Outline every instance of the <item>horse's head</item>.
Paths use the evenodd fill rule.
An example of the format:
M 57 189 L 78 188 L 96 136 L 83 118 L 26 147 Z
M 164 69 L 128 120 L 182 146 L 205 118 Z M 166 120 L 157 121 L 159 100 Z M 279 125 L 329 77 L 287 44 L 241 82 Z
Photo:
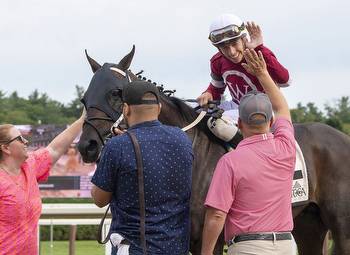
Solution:
M 87 90 L 81 100 L 85 107 L 87 112 L 87 116 L 83 127 L 83 131 L 78 144 L 78 149 L 82 156 L 84 162 L 95 162 L 98 158 L 105 139 L 110 134 L 110 129 L 113 124 L 120 116 L 122 112 L 122 89 L 128 82 L 128 78 L 126 73 L 131 63 L 135 50 L 134 45 L 131 52 L 124 57 L 118 64 L 114 64 L 106 63 L 102 66 L 89 56 L 85 50 L 85 52 L 89 63 L 94 74 Z

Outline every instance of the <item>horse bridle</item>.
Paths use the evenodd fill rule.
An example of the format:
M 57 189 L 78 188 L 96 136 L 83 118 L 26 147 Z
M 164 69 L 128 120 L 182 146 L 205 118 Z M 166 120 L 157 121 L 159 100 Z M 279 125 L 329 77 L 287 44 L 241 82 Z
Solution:
M 87 124 L 93 128 L 98 135 L 98 136 L 101 141 L 103 147 L 105 145 L 105 141 L 109 139 L 114 133 L 113 129 L 118 127 L 124 118 L 124 114 L 121 114 L 119 118 L 115 121 L 110 117 L 102 110 L 95 108 L 98 110 L 104 113 L 107 117 L 92 117 L 84 120 L 84 125 Z M 92 120 L 101 120 L 106 121 L 113 122 L 113 124 L 110 129 L 110 131 L 107 136 L 104 140 L 103 136 L 97 127 L 93 124 Z M 183 131 L 186 131 L 192 128 L 198 124 L 207 114 L 205 111 L 201 111 L 197 118 L 191 123 L 188 125 L 182 128 Z M 210 101 L 210 103 L 215 104 L 217 104 L 217 101 Z M 184 100 L 190 102 L 194 102 L 194 100 L 189 99 L 191 100 Z
M 94 124 L 92 121 L 97 120 L 101 120 L 105 121 L 114 122 L 114 120 L 112 118 L 108 117 L 90 117 L 92 118 L 85 119 L 83 125 L 87 124 L 93 128 L 97 134 L 99 138 L 102 143 L 103 147 L 105 144 L 105 140 L 103 139 L 103 135 L 99 130 Z
M 113 129 L 118 127 L 124 117 L 122 112 L 120 116 L 116 121 L 112 118 L 105 112 L 102 110 L 95 107 L 90 107 L 96 109 L 104 113 L 107 117 L 93 117 L 85 119 L 83 125 L 87 124 L 93 128 L 97 134 L 102 144 L 102 146 L 104 146 L 106 142 L 105 141 L 109 139 L 113 134 Z M 105 140 L 103 137 L 104 136 L 94 124 L 95 123 L 91 122 L 95 120 L 99 120 L 113 122 L 113 124 L 110 129 L 110 131 L 107 135 Z M 111 70 L 127 78 L 130 83 L 131 81 L 130 77 L 128 73 L 129 72 L 124 72 L 124 71 L 116 67 L 110 67 L 110 71 Z
M 113 134 L 113 129 L 118 127 L 124 118 L 124 116 L 122 113 L 120 116 L 116 121 L 110 117 L 102 110 L 95 108 L 98 110 L 104 113 L 107 117 L 93 117 L 85 119 L 83 125 L 87 124 L 93 128 L 97 134 L 102 144 L 102 146 L 104 146 L 106 142 L 105 141 L 109 139 Z M 109 132 L 104 140 L 103 136 L 107 134 L 102 134 L 98 128 L 96 127 L 92 121 L 94 121 L 95 120 L 99 120 L 112 122 L 111 129 L 110 127 Z
M 124 117 L 122 113 L 119 118 L 115 121 L 110 117 L 102 110 L 95 107 L 93 107 L 100 111 L 104 113 L 107 117 L 95 117 L 89 118 L 84 120 L 84 125 L 87 124 L 93 128 L 97 134 L 103 146 L 105 145 L 105 141 L 109 139 L 114 133 L 113 129 L 118 127 Z M 94 126 L 93 120 L 101 120 L 106 121 L 113 122 L 113 124 L 110 129 L 110 131 L 107 135 L 105 140 L 103 137 L 103 135 L 95 125 Z M 190 129 L 199 123 L 206 114 L 205 115 L 202 111 L 197 118 L 197 119 L 187 126 L 181 129 L 184 131 L 186 131 Z M 124 71 L 116 67 L 110 67 L 111 70 L 127 78 L 129 83 L 131 80 L 128 71 L 124 72 Z M 218 101 L 213 100 L 208 103 L 212 104 L 218 104 Z M 192 102 L 196 102 L 196 100 L 190 99 L 189 100 L 185 100 L 183 101 Z M 194 109 L 197 110 L 201 108 L 202 107 L 198 106 Z M 171 91 L 169 92 L 173 93 L 176 91 Z

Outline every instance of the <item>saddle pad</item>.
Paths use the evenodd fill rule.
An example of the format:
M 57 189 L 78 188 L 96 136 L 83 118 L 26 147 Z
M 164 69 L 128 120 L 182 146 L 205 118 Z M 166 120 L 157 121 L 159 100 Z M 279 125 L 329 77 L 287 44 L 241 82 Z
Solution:
M 309 193 L 308 178 L 306 166 L 302 151 L 301 150 L 299 145 L 296 140 L 296 161 L 294 174 L 292 188 L 292 197 L 291 195 L 292 205 L 294 206 L 298 205 L 300 201 L 301 202 L 307 201 L 309 198 Z

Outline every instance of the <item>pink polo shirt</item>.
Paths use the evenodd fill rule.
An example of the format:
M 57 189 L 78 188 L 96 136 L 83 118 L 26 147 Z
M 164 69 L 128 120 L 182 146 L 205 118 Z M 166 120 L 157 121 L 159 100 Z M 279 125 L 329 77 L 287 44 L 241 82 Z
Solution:
M 227 241 L 235 235 L 260 232 L 266 232 L 291 231 L 293 228 L 293 222 L 291 206 L 291 202 L 292 180 L 294 171 L 296 151 L 295 146 L 294 130 L 292 124 L 284 118 L 278 117 L 273 126 L 274 130 L 274 134 L 270 133 L 252 136 L 241 141 L 235 150 L 224 155 L 219 161 L 216 167 L 210 187 L 204 204 L 227 213 L 225 225 L 225 240 Z
M 38 186 L 38 181 L 43 181 L 47 179 L 51 165 L 52 160 L 48 150 L 44 149 L 29 154 L 28 158 L 21 166 L 21 173 L 17 176 L 11 176 L 4 171 L 0 171 L 0 255 L 34 255 L 38 254 L 37 234 L 37 227 L 42 208 L 40 194 Z

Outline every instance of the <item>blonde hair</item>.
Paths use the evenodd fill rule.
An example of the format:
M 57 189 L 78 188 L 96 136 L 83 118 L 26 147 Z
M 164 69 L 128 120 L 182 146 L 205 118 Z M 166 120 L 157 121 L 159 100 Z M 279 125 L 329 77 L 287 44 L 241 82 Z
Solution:
M 2 124 L 4 125 L 0 125 L 0 145 L 1 145 L 9 141 L 11 138 L 9 134 L 9 130 L 15 127 L 13 126 L 15 125 L 9 124 Z M 0 147 L 0 161 L 2 158 L 2 152 Z

